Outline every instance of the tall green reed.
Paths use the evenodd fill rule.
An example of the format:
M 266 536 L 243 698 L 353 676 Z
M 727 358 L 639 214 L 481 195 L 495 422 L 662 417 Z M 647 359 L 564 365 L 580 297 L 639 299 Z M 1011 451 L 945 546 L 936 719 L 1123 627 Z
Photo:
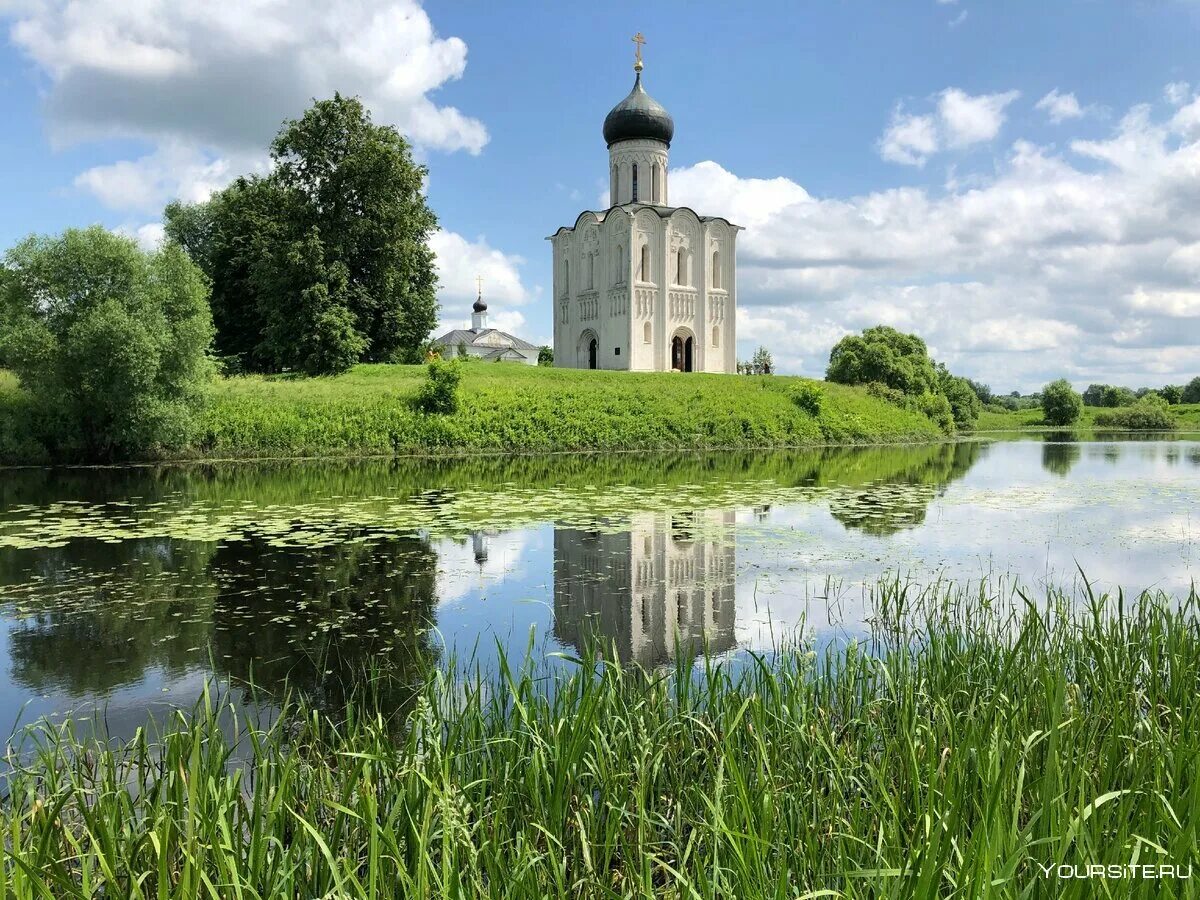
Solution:
M 247 722 L 207 691 L 193 710 L 116 747 L 77 738 L 69 724 L 36 726 L 30 753 L 9 752 L 0 897 L 262 898 L 293 897 L 880 897 L 1193 896 L 1195 882 L 1176 878 L 1087 880 L 1046 877 L 1044 866 L 1141 863 L 1189 866 L 1197 861 L 1200 808 L 1200 625 L 1198 597 L 1071 595 L 943 584 L 920 590 L 893 580 L 874 588 L 872 629 L 858 640 L 784 646 L 767 655 L 679 660 L 671 672 L 625 668 L 591 649 L 563 669 L 502 659 L 494 672 L 451 666 L 431 677 L 400 730 L 366 695 L 335 717 L 290 700 L 269 725 Z

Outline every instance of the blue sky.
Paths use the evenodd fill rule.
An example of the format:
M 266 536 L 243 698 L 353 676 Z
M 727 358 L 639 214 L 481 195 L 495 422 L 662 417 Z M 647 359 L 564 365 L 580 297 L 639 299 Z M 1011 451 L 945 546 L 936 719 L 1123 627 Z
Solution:
M 378 118 L 404 129 L 430 169 L 429 200 L 440 216 L 443 318 L 454 325 L 466 318 L 476 272 L 482 272 L 496 323 L 540 343 L 550 337 L 548 234 L 600 202 L 605 183 L 604 114 L 630 89 L 633 31 L 647 35 L 645 85 L 674 115 L 671 198 L 746 226 L 739 245 L 741 352 L 765 343 L 789 371 L 819 374 L 837 337 L 880 321 L 918 332 L 955 369 L 1006 390 L 1035 388 L 1050 377 L 1155 385 L 1200 373 L 1200 74 L 1200 2 L 1189 0 L 1017 2 L 910 0 L 906 2 L 503 4 L 360 0 L 249 2 L 223 9 L 191 0 L 0 0 L 0 116 L 0 248 L 28 233 L 98 222 L 153 242 L 166 198 L 200 199 L 236 175 L 265 166 L 264 148 L 283 118 L 300 114 L 308 98 L 340 91 L 364 96 Z

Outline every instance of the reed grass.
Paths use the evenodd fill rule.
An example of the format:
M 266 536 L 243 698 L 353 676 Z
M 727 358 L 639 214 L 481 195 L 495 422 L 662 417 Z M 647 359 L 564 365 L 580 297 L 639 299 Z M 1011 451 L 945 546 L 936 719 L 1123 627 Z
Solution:
M 11 750 L 2 815 L 1 897 L 244 898 L 609 897 L 1194 897 L 1193 880 L 1048 880 L 1039 866 L 1057 864 L 1195 864 L 1200 818 L 1200 604 L 1194 589 L 1188 597 L 1038 595 L 945 585 L 919 591 L 895 581 L 874 588 L 871 632 L 858 640 L 787 646 L 767 656 L 681 661 L 673 671 L 647 673 L 587 656 L 564 666 L 502 664 L 492 673 L 448 665 L 423 688 L 401 729 L 366 698 L 332 719 L 296 701 L 268 727 L 227 720 L 232 713 L 210 693 L 191 712 L 117 746 L 77 740 L 70 725 L 35 728 L 36 749 L 22 758 Z

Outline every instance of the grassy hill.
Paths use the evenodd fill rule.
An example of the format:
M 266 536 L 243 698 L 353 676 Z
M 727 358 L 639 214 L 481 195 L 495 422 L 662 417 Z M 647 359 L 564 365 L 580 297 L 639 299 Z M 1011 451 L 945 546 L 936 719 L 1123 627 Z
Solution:
M 929 418 L 870 397 L 861 389 L 822 383 L 823 401 L 816 416 L 796 403 L 792 396 L 804 379 L 780 376 L 762 377 L 666 373 L 630 373 L 541 368 L 499 363 L 467 363 L 462 381 L 460 410 L 450 416 L 427 415 L 416 410 L 411 402 L 425 376 L 424 366 L 362 365 L 338 377 L 314 379 L 252 376 L 218 380 L 195 445 L 170 455 L 176 458 L 231 458 L 413 454 L 449 454 L 740 448 L 938 440 L 942 436 Z M 21 396 L 10 376 L 0 374 L 0 429 L 16 427 Z M 38 462 L 26 448 L 16 459 L 18 443 L 0 433 L 0 456 L 7 462 Z

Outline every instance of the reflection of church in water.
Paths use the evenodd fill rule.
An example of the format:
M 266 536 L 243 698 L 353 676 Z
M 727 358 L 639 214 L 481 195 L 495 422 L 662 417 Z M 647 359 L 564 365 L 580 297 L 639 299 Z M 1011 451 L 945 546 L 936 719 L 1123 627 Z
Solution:
M 616 532 L 556 527 L 554 541 L 554 633 L 559 640 L 581 648 L 589 636 L 599 640 L 605 650 L 614 645 L 619 659 L 649 667 L 667 662 L 677 655 L 677 636 L 684 648 L 699 651 L 706 641 L 710 653 L 721 653 L 735 645 L 735 557 L 732 512 L 707 511 L 682 513 L 642 513 L 631 516 L 628 529 Z

